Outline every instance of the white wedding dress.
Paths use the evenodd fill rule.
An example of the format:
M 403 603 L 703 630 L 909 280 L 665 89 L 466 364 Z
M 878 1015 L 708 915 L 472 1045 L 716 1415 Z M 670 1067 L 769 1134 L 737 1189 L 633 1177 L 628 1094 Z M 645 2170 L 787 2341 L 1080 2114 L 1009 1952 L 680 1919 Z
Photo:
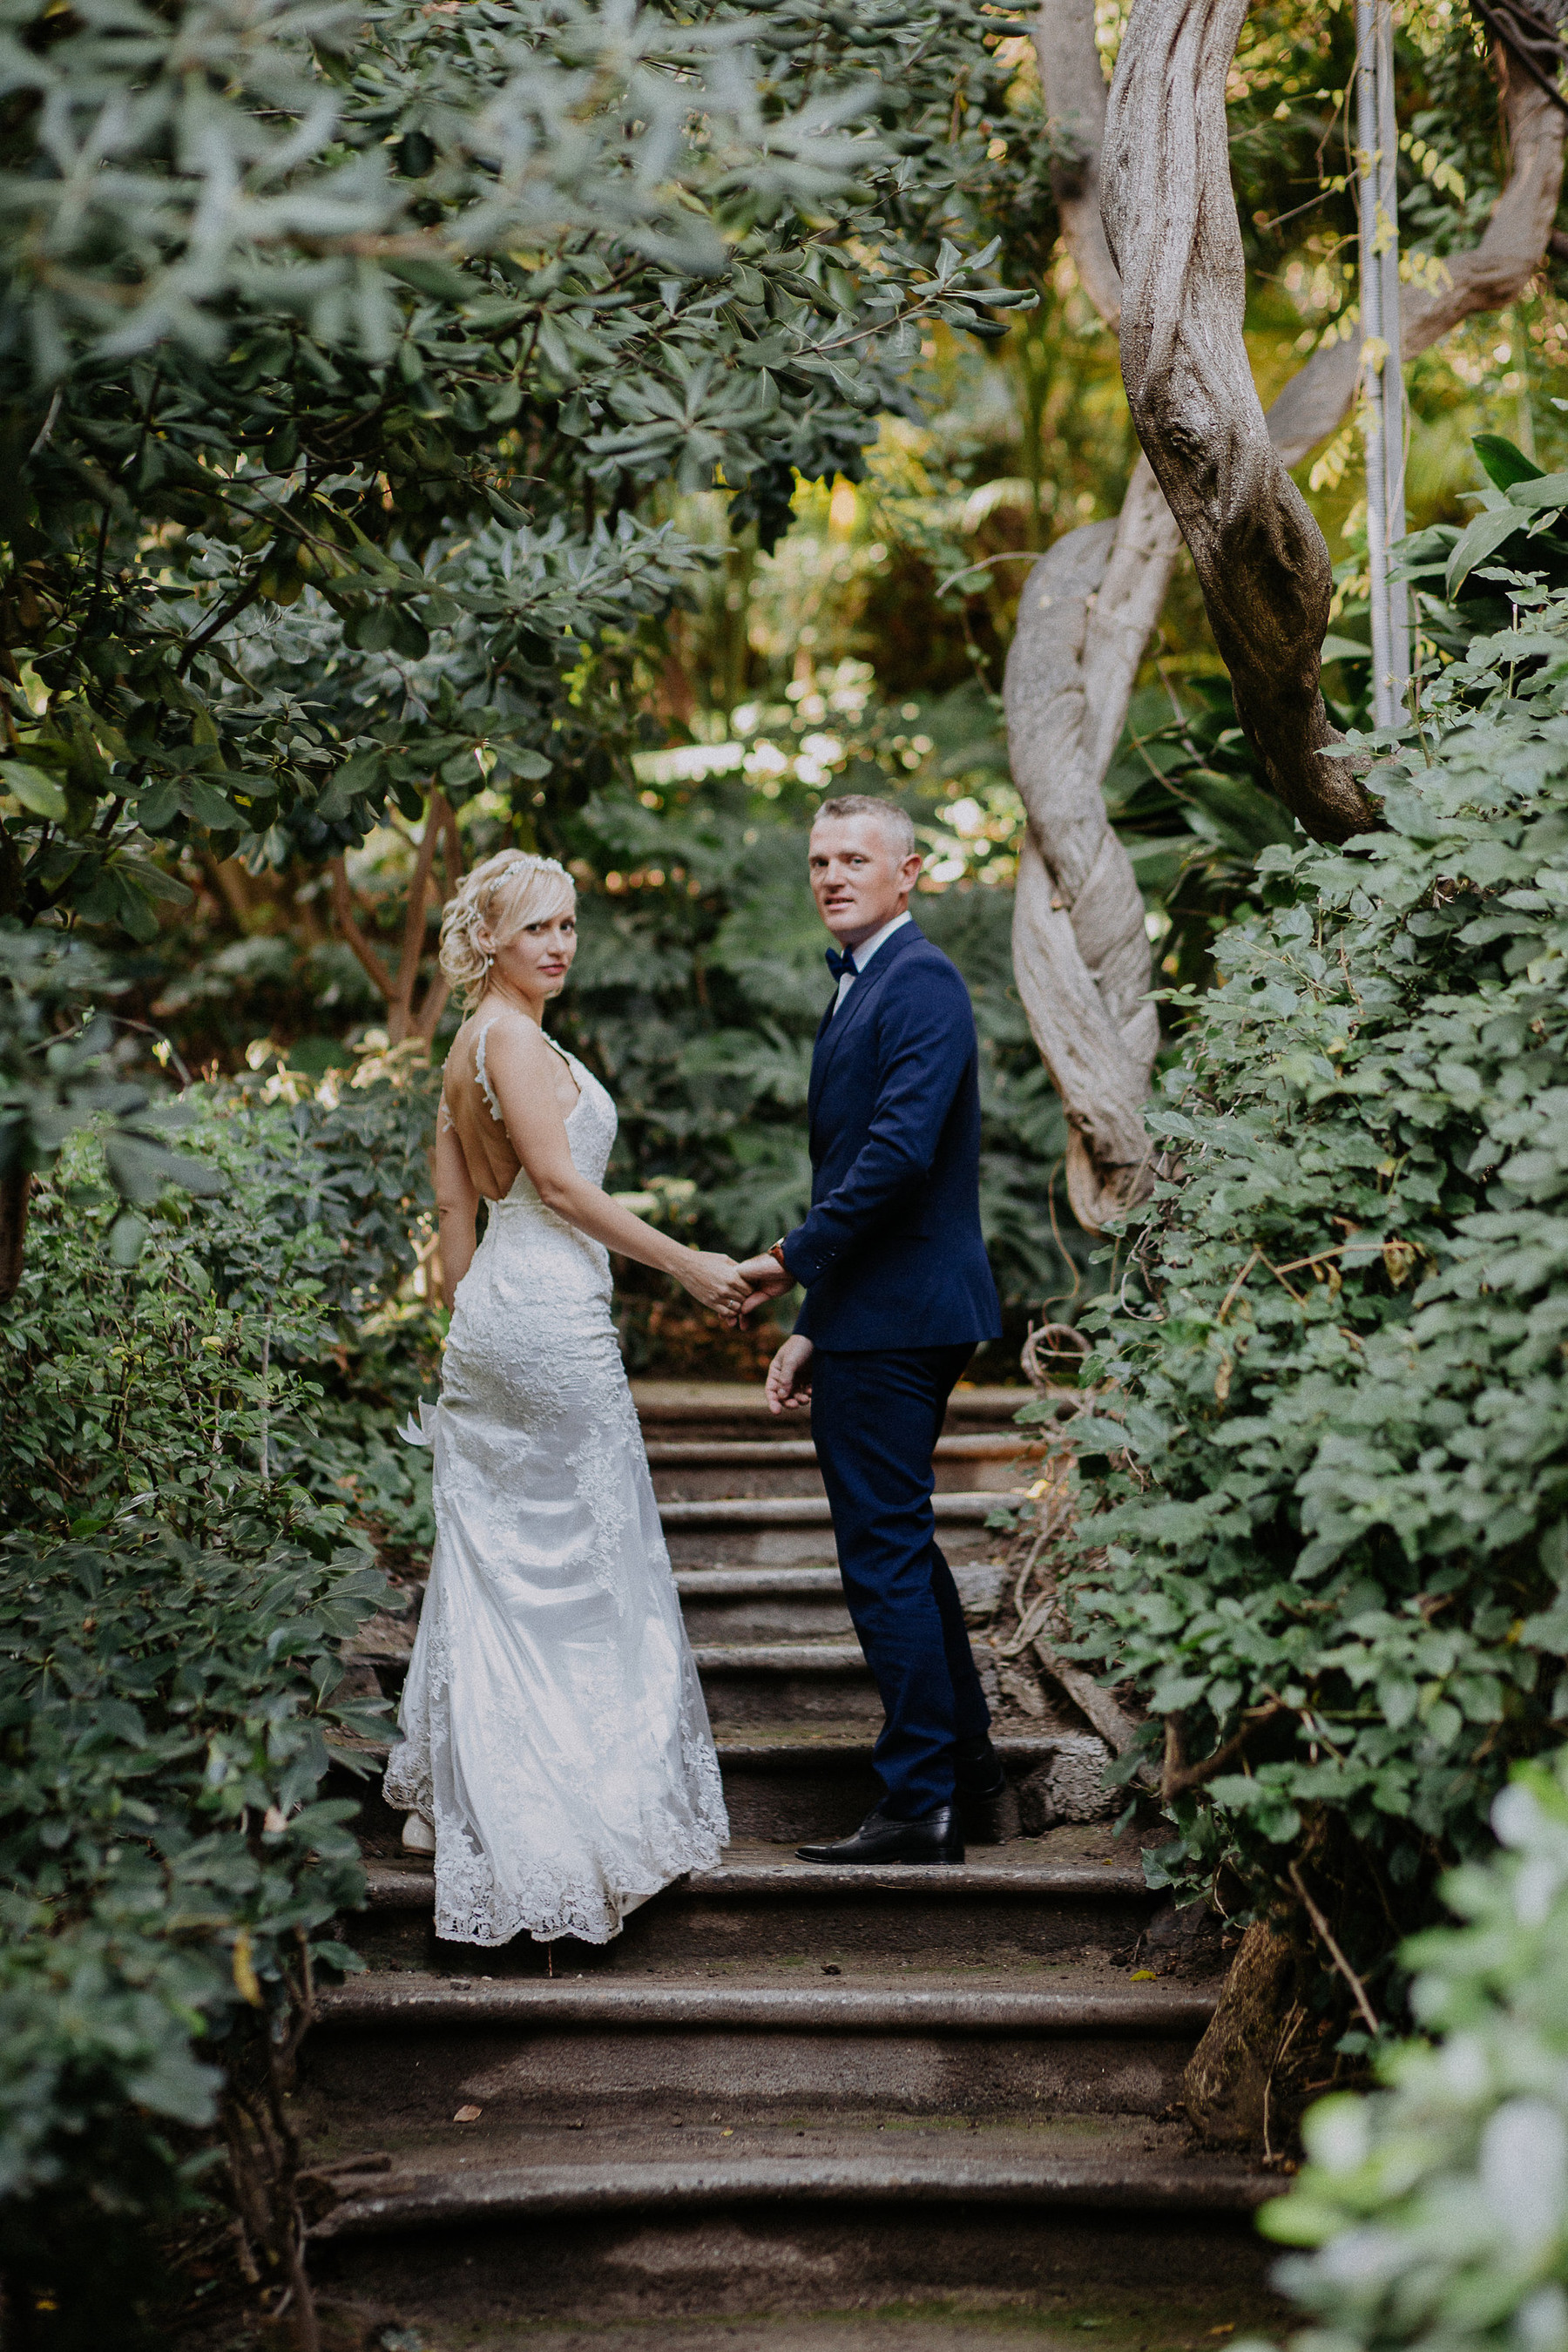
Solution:
M 520 1935 L 609 1941 L 628 1912 L 679 1874 L 713 1864 L 729 1835 L 718 1762 L 662 1535 L 644 1448 L 612 1321 L 607 1251 L 549 1210 L 521 1171 L 504 1200 L 490 1204 L 487 1230 L 457 1294 L 437 1410 L 420 1409 L 433 1446 L 437 1545 L 384 1789 L 389 1803 L 435 1824 L 436 1933 L 444 1939 L 492 1947 Z M 617 1128 L 615 1103 L 591 1073 L 564 1055 L 581 1095 L 565 1125 L 574 1165 L 591 1181 L 602 1182 Z M 498 1119 L 479 1033 L 475 1074 Z

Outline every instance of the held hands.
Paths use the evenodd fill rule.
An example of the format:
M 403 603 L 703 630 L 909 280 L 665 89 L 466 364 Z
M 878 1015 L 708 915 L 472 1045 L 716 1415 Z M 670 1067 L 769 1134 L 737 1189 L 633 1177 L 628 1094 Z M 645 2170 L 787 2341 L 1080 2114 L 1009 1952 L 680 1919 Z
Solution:
M 752 1310 L 793 1287 L 795 1279 L 770 1253 L 754 1256 L 738 1265 L 725 1254 L 690 1251 L 679 1270 L 679 1278 L 690 1294 L 731 1328 L 736 1328 Z
M 811 1395 L 810 1366 L 814 1351 L 813 1341 L 799 1335 L 791 1335 L 773 1359 L 767 1376 L 765 1391 L 770 1410 L 775 1415 L 785 1410 L 809 1405 Z
M 763 1254 L 742 1262 L 737 1272 L 747 1284 L 749 1292 L 740 1310 L 742 1318 L 759 1306 L 781 1296 L 794 1286 L 795 1279 L 772 1254 Z
M 679 1278 L 691 1296 L 731 1327 L 738 1322 L 747 1305 L 751 1286 L 742 1269 L 724 1253 L 692 1251 L 679 1270 Z

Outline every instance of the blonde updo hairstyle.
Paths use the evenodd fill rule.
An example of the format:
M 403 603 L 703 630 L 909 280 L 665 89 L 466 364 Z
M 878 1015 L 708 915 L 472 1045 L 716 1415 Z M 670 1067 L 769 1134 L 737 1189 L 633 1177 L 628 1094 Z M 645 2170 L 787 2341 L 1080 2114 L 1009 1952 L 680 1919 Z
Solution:
M 494 954 L 526 925 L 574 907 L 576 890 L 571 875 L 557 861 L 517 849 L 507 849 L 486 859 L 466 877 L 442 915 L 439 967 L 468 1012 L 485 993 Z

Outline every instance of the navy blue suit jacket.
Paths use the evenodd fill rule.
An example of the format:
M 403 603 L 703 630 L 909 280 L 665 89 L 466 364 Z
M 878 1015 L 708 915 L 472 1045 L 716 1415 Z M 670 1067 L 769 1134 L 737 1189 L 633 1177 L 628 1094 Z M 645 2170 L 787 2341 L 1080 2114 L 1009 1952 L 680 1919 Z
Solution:
M 923 1349 L 976 1343 L 1000 1336 L 998 1298 L 982 1239 L 978 1199 L 980 1117 L 977 1035 L 967 990 L 954 965 L 910 922 L 884 942 L 836 1013 L 830 1005 L 816 1035 L 809 1092 L 812 1205 L 806 1219 L 784 1239 L 784 1264 L 807 1292 L 795 1328 L 829 1351 Z

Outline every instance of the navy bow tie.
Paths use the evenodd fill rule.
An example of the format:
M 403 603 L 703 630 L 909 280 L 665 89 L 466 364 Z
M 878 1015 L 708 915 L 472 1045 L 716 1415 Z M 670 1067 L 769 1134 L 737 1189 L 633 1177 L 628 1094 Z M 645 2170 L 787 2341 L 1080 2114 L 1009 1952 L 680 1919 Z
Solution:
M 826 961 L 836 981 L 847 976 L 855 977 L 857 971 L 852 950 L 837 951 L 828 948 L 825 952 Z

